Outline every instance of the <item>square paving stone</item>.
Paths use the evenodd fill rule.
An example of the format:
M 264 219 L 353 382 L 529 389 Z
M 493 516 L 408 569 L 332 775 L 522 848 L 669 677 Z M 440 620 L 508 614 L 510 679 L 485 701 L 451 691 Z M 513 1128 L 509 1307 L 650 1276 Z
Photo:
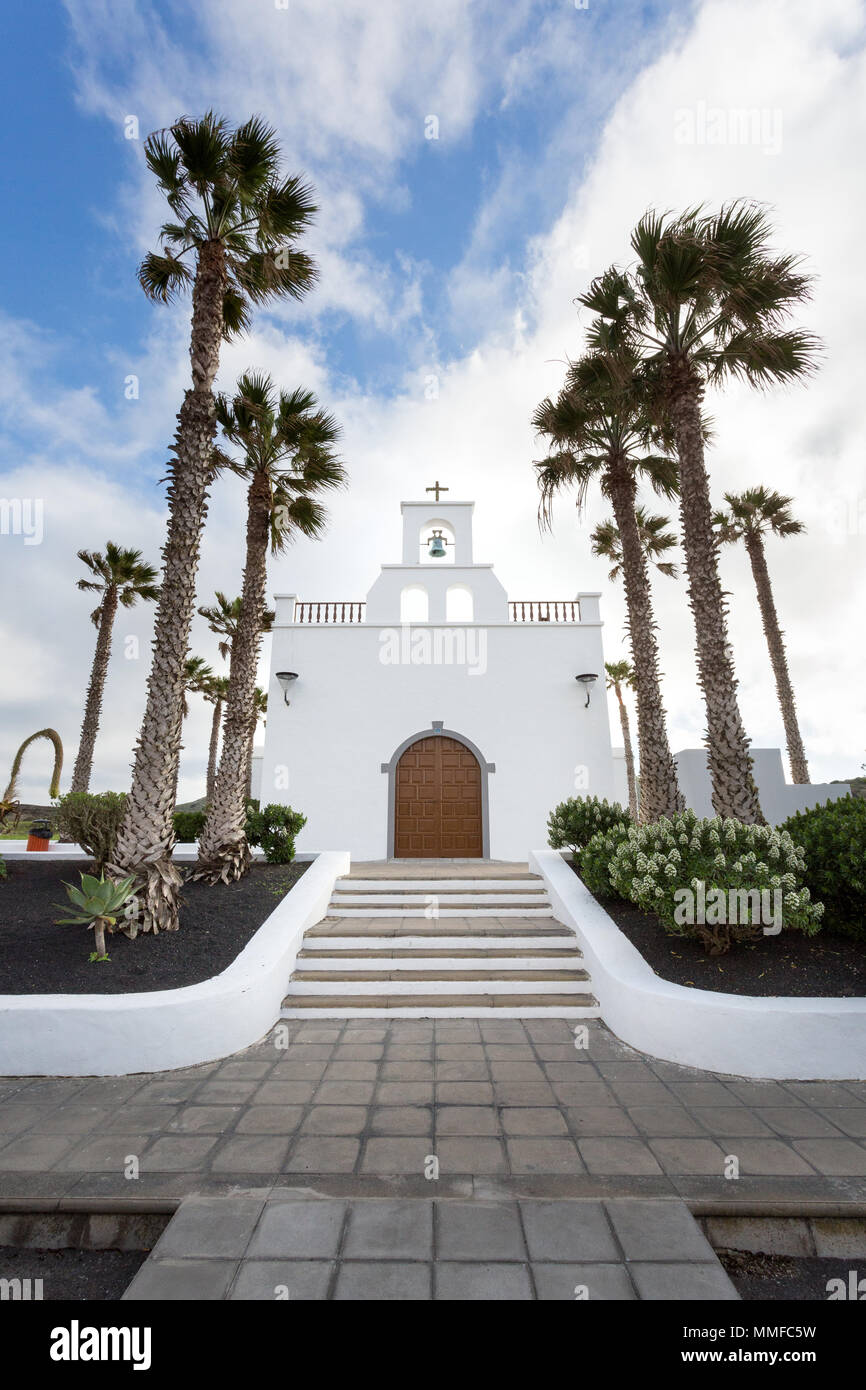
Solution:
M 222 1081 L 217 1079 L 206 1082 L 196 1094 L 196 1103 L 203 1105 L 225 1104 L 223 1105 L 242 1104 L 250 1102 L 260 1083 L 255 1079 Z
M 525 1261 L 526 1254 L 517 1204 L 509 1202 L 493 1203 L 450 1201 L 440 1201 L 436 1204 L 437 1252 L 441 1260 L 471 1260 L 485 1262 L 500 1260 Z
M 290 1199 L 267 1202 L 247 1251 L 247 1259 L 265 1258 L 287 1260 L 294 1258 L 330 1259 L 335 1257 L 338 1250 L 346 1212 L 346 1202 L 327 1199 Z
M 156 1261 L 147 1259 L 122 1297 L 124 1301 L 152 1300 L 161 1301 L 215 1301 L 224 1299 L 238 1266 L 236 1260 L 181 1259 Z
M 100 1125 L 100 1129 L 106 1132 L 153 1132 L 170 1131 L 175 1128 L 178 1117 L 195 1107 L 181 1106 L 177 1107 L 156 1104 L 142 1105 L 133 1102 L 108 1113 L 104 1122 Z
M 533 1262 L 532 1267 L 538 1299 L 548 1301 L 627 1301 L 636 1299 L 634 1288 L 625 1267 L 620 1264 L 552 1264 Z
M 787 1088 L 791 1094 L 806 1103 L 815 1107 L 827 1108 L 836 1106 L 845 1107 L 850 1104 L 851 1095 L 844 1085 L 826 1082 L 813 1081 L 815 1082 L 787 1082 Z
M 576 1145 L 570 1138 L 545 1137 L 510 1139 L 506 1142 L 512 1173 L 578 1174 L 586 1171 L 579 1157 Z
M 546 1062 L 544 1069 L 549 1079 L 553 1082 L 565 1082 L 571 1084 L 604 1084 L 601 1075 L 596 1066 L 587 1059 L 583 1061 L 582 1065 L 578 1065 L 576 1058 L 563 1062 Z
M 481 1082 L 489 1080 L 488 1066 L 486 1061 L 442 1061 L 436 1063 L 436 1081 L 441 1082 Z
M 676 1099 L 666 1087 L 660 1083 L 650 1084 L 642 1082 L 634 1083 L 626 1081 L 608 1080 L 607 1082 L 619 1103 L 629 1108 L 636 1107 L 648 1108 L 653 1106 L 661 1108 L 675 1104 Z
M 645 1134 L 660 1137 L 702 1136 L 705 1132 L 695 1116 L 682 1106 L 674 1104 L 665 1104 L 635 1105 L 628 1103 L 628 1114 L 638 1130 Z
M 308 1082 L 295 1082 L 267 1081 L 261 1085 L 256 1092 L 252 1103 L 257 1104 L 278 1105 L 307 1104 L 312 1100 L 315 1089 L 314 1083 Z
M 333 1173 L 354 1171 L 360 1150 L 358 1139 L 317 1136 L 305 1136 L 297 1139 L 282 1167 L 283 1172 Z
M 190 1197 L 183 1202 L 162 1234 L 152 1254 L 152 1258 L 189 1258 L 201 1256 L 215 1258 L 242 1257 L 264 1206 L 264 1199 L 239 1197 L 212 1198 L 202 1197 Z
M 512 1062 L 529 1062 L 538 1067 L 538 1064 L 533 1047 L 527 1043 L 519 1044 L 489 1043 L 484 1050 L 489 1060 Z
M 432 1081 L 434 1076 L 433 1061 L 405 1061 L 393 1062 L 389 1060 L 382 1064 L 379 1075 L 383 1082 L 393 1082 Z
M 732 1151 L 709 1139 L 686 1138 L 656 1138 L 649 1141 L 650 1147 L 666 1172 L 681 1175 L 692 1175 L 697 1174 L 724 1177 L 725 1158 Z
M 279 1172 L 289 1147 L 288 1140 L 283 1136 L 259 1135 L 244 1135 L 230 1138 L 224 1141 L 213 1158 L 210 1169 L 214 1173 L 254 1173 L 265 1174 Z
M 376 1081 L 380 1065 L 374 1061 L 360 1062 L 339 1061 L 329 1064 L 324 1074 L 324 1079 L 328 1081 Z
M 636 1126 L 624 1111 L 615 1106 L 578 1106 L 568 1108 L 566 1112 L 567 1119 L 573 1133 L 579 1138 L 586 1136 L 605 1137 L 637 1136 Z
M 788 1144 L 776 1139 L 746 1139 L 729 1136 L 720 1140 L 729 1154 L 736 1156 L 739 1161 L 741 1176 L 756 1175 L 784 1176 L 793 1175 L 809 1175 L 812 1169 Z
M 282 1301 L 287 1297 L 290 1302 L 326 1300 L 335 1263 L 324 1260 L 305 1261 L 301 1260 L 248 1260 L 243 1260 L 229 1298 L 234 1301 Z
M 547 1103 L 558 1103 L 570 1107 L 583 1105 L 596 1107 L 606 1105 L 617 1106 L 619 1103 L 611 1090 L 604 1083 L 594 1082 L 575 1084 L 560 1081 L 553 1083 L 554 1100 Z
M 746 1106 L 725 1105 L 709 1107 L 695 1107 L 692 1111 L 695 1120 L 713 1135 L 733 1135 L 747 1137 L 772 1137 L 773 1131 L 755 1111 Z M 697 1125 L 695 1130 L 687 1132 L 694 1133 L 700 1132 Z M 767 1115 L 777 1113 L 768 1110 Z M 804 1106 L 803 1113 L 809 1114 Z
M 308 1112 L 300 1131 L 305 1134 L 332 1135 L 360 1135 L 366 1126 L 368 1112 L 365 1106 L 331 1105 L 314 1105 Z
M 866 1176 L 866 1148 L 850 1139 L 838 1139 L 798 1139 L 794 1141 L 794 1146 L 801 1155 L 822 1174 L 836 1176 Z
M 641 1139 L 622 1137 L 590 1137 L 578 1140 L 577 1146 L 580 1155 L 589 1173 L 599 1175 L 659 1175 L 662 1170 L 647 1144 Z
M 380 1105 L 429 1105 L 433 1103 L 434 1084 L 428 1082 L 384 1082 L 379 1084 L 376 1093 L 376 1102 Z
M 328 1064 L 324 1059 L 300 1060 L 293 1053 L 271 1073 L 271 1079 L 282 1083 L 288 1081 L 320 1081 L 325 1074 Z
M 504 1151 L 500 1140 L 488 1137 L 465 1136 L 439 1137 L 435 1144 L 435 1154 L 439 1158 L 441 1175 L 506 1173 L 507 1169 Z
M 433 1130 L 433 1108 L 417 1106 L 382 1106 L 372 1110 L 371 1129 L 373 1133 L 400 1136 L 431 1135 Z
M 525 1044 L 527 1035 L 522 1022 L 518 1020 L 495 1020 L 481 1019 L 479 1023 L 481 1037 L 487 1043 Z
M 565 1041 L 570 1039 L 574 1025 L 565 1020 L 549 1019 L 529 1019 L 524 1022 L 524 1028 L 529 1037 L 536 1041 Z
M 845 1110 L 834 1109 L 828 1112 L 832 1119 L 806 1106 L 800 1106 L 788 1109 L 782 1107 L 767 1109 L 759 1113 L 766 1122 L 766 1126 L 777 1134 L 790 1138 L 841 1138 L 840 1129 L 837 1120 L 837 1114 L 847 1114 Z M 866 1111 L 863 1111 L 863 1117 L 866 1122 Z M 866 1133 L 866 1124 L 864 1122 L 864 1133 Z
M 435 1298 L 439 1301 L 525 1301 L 533 1299 L 532 1287 L 527 1267 L 522 1264 L 496 1263 L 497 1264 L 439 1262 L 435 1267 Z
M 844 1134 L 853 1137 L 866 1137 L 866 1106 L 857 1108 L 835 1108 L 831 1111 L 824 1112 L 824 1116 L 828 1121 L 832 1115 L 832 1124 Z
M 731 1104 L 731 1092 L 723 1083 L 715 1081 L 703 1081 L 699 1082 L 674 1082 L 670 1084 L 669 1090 L 678 1101 L 685 1105 L 690 1107 L 722 1105 Z
M 605 1205 L 616 1235 L 628 1261 L 635 1260 L 716 1261 L 715 1254 L 685 1204 L 677 1199 L 618 1199 L 606 1201 Z
M 494 1096 L 492 1084 L 488 1082 L 436 1082 L 436 1099 L 439 1104 L 444 1106 L 453 1105 L 468 1105 L 491 1106 L 494 1100 Z
M 344 1063 L 365 1063 L 376 1062 L 384 1056 L 385 1048 L 384 1043 L 360 1043 L 347 1046 L 338 1046 L 329 1057 L 332 1065 Z M 401 1050 L 411 1052 L 418 1049 L 406 1048 Z M 391 1048 L 389 1052 L 389 1057 L 393 1055 L 395 1049 Z
M 11 1101 L 0 1104 L 0 1144 L 6 1138 L 27 1129 L 50 1113 L 50 1107 Z
M 123 1176 L 129 1158 L 134 1157 L 138 1159 L 140 1168 L 145 1169 L 146 1163 L 142 1157 L 150 1142 L 150 1135 L 126 1135 L 105 1134 L 85 1140 L 60 1159 L 57 1166 L 63 1171 L 114 1173 Z M 54 1136 L 42 1136 L 43 1143 L 54 1142 Z M 4 1161 L 7 1149 L 0 1151 L 0 1165 Z M 43 1166 L 48 1166 L 48 1161 L 44 1161 Z
M 560 1111 L 552 1107 L 508 1107 L 503 1110 L 503 1128 L 506 1134 L 512 1136 L 568 1136 L 568 1128 Z
M 342 1263 L 338 1273 L 334 1299 L 338 1301 L 424 1301 L 432 1299 L 432 1265 L 381 1260 L 373 1262 L 358 1262 Z
M 216 1146 L 219 1141 L 217 1136 L 187 1134 L 167 1136 L 157 1139 L 147 1151 L 141 1165 L 142 1169 L 151 1172 L 167 1171 L 186 1172 L 197 1170 L 207 1156 Z
M 91 1131 L 96 1128 L 104 1130 L 109 1111 L 90 1105 L 77 1105 L 72 1102 L 66 1105 L 50 1109 L 38 1119 L 32 1127 L 32 1133 L 80 1135 Z M 135 1127 L 131 1121 L 129 1128 Z M 160 1106 L 152 1109 L 159 1110 Z
M 243 1079 L 260 1079 L 267 1075 L 274 1063 L 260 1059 L 240 1059 L 222 1064 L 216 1074 L 217 1079 L 224 1081 Z
M 304 1114 L 304 1109 L 300 1106 L 283 1106 L 253 1105 L 244 1110 L 236 1128 L 237 1134 L 275 1134 L 289 1136 L 295 1132 Z
M 388 1175 L 409 1174 L 424 1176 L 427 1162 L 434 1150 L 430 1136 L 409 1137 L 390 1136 L 367 1138 L 361 1168 L 361 1172 Z
M 78 1137 L 58 1135 L 25 1135 L 4 1144 L 0 1151 L 0 1171 L 9 1172 L 41 1171 L 55 1164 L 72 1149 Z M 74 1169 L 65 1169 L 62 1171 L 74 1171 Z
M 494 1084 L 494 1092 L 496 1103 L 503 1106 L 533 1106 L 538 1105 L 555 1106 L 556 1098 L 550 1086 L 544 1083 L 512 1081 L 512 1082 L 501 1081 Z
M 546 1083 L 545 1071 L 538 1062 L 504 1062 L 490 1061 L 490 1073 L 494 1082 L 533 1082 Z
M 490 1106 L 476 1106 L 468 1105 L 441 1105 L 436 1114 L 436 1130 L 438 1136 L 466 1135 L 487 1136 L 497 1136 L 499 1132 L 496 1111 Z
M 525 1200 L 520 1203 L 529 1254 L 532 1261 L 597 1262 L 617 1262 L 622 1258 L 601 1202 L 578 1200 L 551 1201 Z
M 165 1080 L 157 1080 L 147 1083 L 136 1091 L 135 1099 L 137 1104 L 163 1103 L 171 1103 L 178 1104 L 188 1100 L 201 1086 L 201 1081 L 188 1079 L 179 1081 Z
M 325 1080 L 319 1086 L 315 1094 L 316 1105 L 368 1105 L 372 1100 L 376 1084 L 372 1081 L 329 1081 Z
M 481 1044 L 457 1044 L 439 1043 L 435 1050 L 437 1062 L 457 1061 L 472 1062 L 485 1062 L 485 1050 Z
M 668 1301 L 689 1300 L 712 1301 L 739 1301 L 739 1295 L 720 1264 L 635 1263 L 629 1267 L 641 1301 Z
M 431 1260 L 433 1251 L 433 1205 L 431 1201 L 418 1199 L 407 1201 L 372 1200 L 355 1202 L 351 1205 L 348 1228 L 342 1253 L 344 1259 L 360 1259 Z

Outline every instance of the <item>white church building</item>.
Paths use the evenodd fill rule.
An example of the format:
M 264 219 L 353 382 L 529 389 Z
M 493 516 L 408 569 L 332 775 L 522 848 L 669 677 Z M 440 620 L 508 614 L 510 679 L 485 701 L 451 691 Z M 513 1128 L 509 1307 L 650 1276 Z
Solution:
M 582 592 L 567 600 L 510 600 L 491 564 L 474 560 L 472 501 L 444 501 L 438 482 L 432 499 L 402 502 L 402 559 L 382 566 L 364 601 L 301 601 L 295 594 L 276 594 L 264 753 L 254 774 L 254 793 L 264 802 L 290 804 L 308 817 L 298 849 L 347 848 L 355 861 L 412 858 L 525 860 L 529 850 L 547 845 L 547 816 L 557 803 L 571 796 L 594 795 L 628 804 L 623 750 L 611 746 L 598 592 Z M 779 749 L 751 749 L 763 811 L 773 825 L 800 809 L 849 793 L 848 784 L 787 784 Z M 702 816 L 713 815 L 705 748 L 692 748 L 674 755 L 685 800 Z
M 276 594 L 266 735 L 259 790 L 260 800 L 288 803 L 308 816 L 297 847 L 350 849 L 354 859 L 478 857 L 524 861 L 530 848 L 545 845 L 547 814 L 561 799 L 584 793 L 627 801 L 622 759 L 613 757 L 606 694 L 598 592 L 586 592 L 565 600 L 510 600 L 492 565 L 474 559 L 472 501 L 444 501 L 437 483 L 432 499 L 402 502 L 402 560 L 383 565 L 364 602 L 302 601 L 294 594 Z

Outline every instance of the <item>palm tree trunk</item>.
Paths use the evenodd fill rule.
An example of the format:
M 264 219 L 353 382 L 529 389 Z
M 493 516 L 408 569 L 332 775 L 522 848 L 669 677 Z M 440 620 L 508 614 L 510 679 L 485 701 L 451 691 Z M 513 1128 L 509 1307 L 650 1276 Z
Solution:
M 223 708 L 223 702 L 220 698 L 215 701 L 210 740 L 206 780 L 206 801 L 209 806 L 211 802 L 215 787 L 218 747 Z
M 797 717 L 793 689 L 788 668 L 783 636 L 778 618 L 762 541 L 760 535 L 747 533 L 744 538 L 756 586 L 759 604 L 783 719 L 792 778 L 794 784 L 809 784 L 810 777 Z
M 695 627 L 699 679 L 706 706 L 708 762 L 712 786 L 712 803 L 716 814 L 750 824 L 765 824 L 753 775 L 748 741 L 738 704 L 737 685 L 727 631 L 727 609 L 718 571 L 718 539 L 714 531 L 705 463 L 701 414 L 702 386 L 687 363 L 679 362 L 669 367 L 669 402 L 680 467 L 680 512 L 688 585 L 687 590 Z
M 180 409 L 170 469 L 169 514 L 161 590 L 155 622 L 152 666 L 147 685 L 147 703 L 137 745 L 127 809 L 110 866 L 112 876 L 135 874 L 140 881 L 136 893 L 140 909 L 139 926 L 144 930 L 175 930 L 178 926 L 178 892 L 182 877 L 170 859 L 174 841 L 172 820 L 180 750 L 186 660 L 195 596 L 195 581 L 211 471 L 211 456 L 216 425 L 212 386 L 218 368 L 223 325 L 222 310 L 226 281 L 224 250 L 220 242 L 210 241 L 200 247 L 194 288 L 190 352 L 193 384 Z
M 70 787 L 70 792 L 87 792 L 89 788 L 95 744 L 99 727 L 104 689 L 110 659 L 113 626 L 118 604 L 117 586 L 110 584 L 106 589 L 101 607 L 95 651 L 87 694 L 81 735 Z
M 685 803 L 679 788 L 675 764 L 670 750 L 659 678 L 658 651 L 648 568 L 641 544 L 635 513 L 636 484 L 633 473 L 621 462 L 615 461 L 608 467 L 607 480 L 622 547 L 622 567 L 627 610 L 627 621 L 634 668 L 638 723 L 638 740 L 641 772 L 639 817 L 642 822 L 654 821 L 684 809 Z
M 256 472 L 249 487 L 245 566 L 243 580 L 241 609 L 231 652 L 228 695 L 223 733 L 223 742 L 213 797 L 199 842 L 198 859 L 193 876 L 212 882 L 230 882 L 242 877 L 249 868 L 251 854 L 245 835 L 245 800 L 250 747 L 255 717 L 255 692 L 261 633 L 261 616 L 265 605 L 267 552 L 270 532 L 270 498 L 268 482 L 264 473 Z
M 254 750 L 254 743 L 258 720 L 257 712 L 253 717 L 250 732 L 248 746 L 246 779 L 245 780 L 245 794 L 248 799 L 252 794 L 252 769 Z
M 629 813 L 633 821 L 637 824 L 638 816 L 638 808 L 633 748 L 632 746 L 628 713 L 619 684 L 617 682 L 614 687 L 618 703 L 623 740 L 628 789 L 629 807 Z

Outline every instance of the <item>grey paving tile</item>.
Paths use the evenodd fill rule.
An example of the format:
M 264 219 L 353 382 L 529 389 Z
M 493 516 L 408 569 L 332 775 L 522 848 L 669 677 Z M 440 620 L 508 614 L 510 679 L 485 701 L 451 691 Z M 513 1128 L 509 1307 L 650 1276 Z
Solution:
M 325 1260 L 281 1260 L 247 1259 L 241 1265 L 229 1297 L 233 1301 L 302 1301 L 323 1300 L 327 1298 L 335 1263 Z
M 242 1258 L 264 1207 L 264 1199 L 249 1197 L 225 1197 L 221 1198 L 191 1197 L 183 1202 L 166 1227 L 152 1253 L 153 1259 L 202 1257 L 219 1258 Z
M 546 1263 L 533 1261 L 532 1268 L 538 1299 L 546 1301 L 632 1301 L 637 1298 L 625 1266 L 618 1264 L 591 1263 L 565 1264 Z
M 439 1262 L 435 1268 L 435 1298 L 439 1301 L 525 1301 L 533 1299 L 532 1287 L 527 1266 L 522 1264 L 496 1263 L 497 1264 Z
M 499 1132 L 496 1110 L 491 1106 L 467 1105 L 441 1105 L 436 1112 L 436 1131 L 438 1136 L 464 1135 L 497 1136 Z
M 839 1138 L 845 1130 L 844 1118 L 849 1112 L 843 1108 L 834 1108 L 822 1114 L 804 1105 L 787 1110 L 781 1107 L 769 1109 L 758 1113 L 765 1118 L 767 1126 L 778 1134 L 789 1138 Z M 866 1136 L 866 1107 L 854 1112 L 858 1115 L 863 1123 L 861 1132 Z
M 694 1132 L 700 1132 L 700 1126 L 713 1135 L 733 1135 L 751 1137 L 767 1136 L 772 1138 L 773 1130 L 752 1108 L 741 1105 L 724 1105 L 709 1107 L 694 1107 L 691 1113 L 700 1124 Z M 766 1110 L 767 1117 L 777 1113 L 791 1113 L 782 1111 Z M 804 1113 L 808 1113 L 803 1106 Z
M 213 1156 L 210 1169 L 214 1174 L 227 1173 L 253 1173 L 264 1174 L 280 1171 L 290 1144 L 285 1136 L 255 1134 L 230 1137 L 220 1143 Z
M 703 1265 L 667 1263 L 638 1263 L 630 1265 L 630 1272 L 642 1301 L 692 1300 L 707 1301 L 739 1301 L 739 1296 L 721 1265 Z
M 37 1119 L 31 1128 L 31 1133 L 81 1135 L 97 1129 L 105 1129 L 108 1116 L 107 1110 L 91 1105 L 77 1104 L 73 1101 L 67 1104 L 51 1108 Z
M 383 1258 L 398 1260 L 431 1260 L 433 1253 L 433 1203 L 422 1199 L 402 1201 L 375 1200 L 354 1202 L 350 1207 L 349 1221 L 342 1252 L 343 1258 L 365 1260 Z
M 613 1199 L 605 1201 L 605 1206 L 626 1259 L 637 1261 L 667 1260 L 716 1262 L 715 1254 L 685 1204 L 678 1199 Z
M 343 1200 L 311 1199 L 268 1201 L 247 1249 L 247 1258 L 290 1259 L 333 1259 L 338 1251 L 348 1205 Z
M 817 1108 L 846 1107 L 850 1105 L 851 1093 L 843 1084 L 817 1081 L 807 1082 L 787 1082 L 786 1087 L 790 1094 L 805 1103 Z
M 263 1059 L 242 1058 L 225 1062 L 220 1066 L 216 1075 L 220 1081 L 231 1081 L 245 1079 L 261 1079 L 267 1075 L 274 1063 Z
M 238 1266 L 236 1260 L 182 1259 L 149 1260 L 142 1266 L 123 1296 L 123 1301 L 153 1300 L 160 1301 L 215 1301 L 224 1299 Z
M 808 1174 L 812 1171 L 807 1163 L 789 1145 L 778 1139 L 754 1139 L 729 1136 L 721 1141 L 729 1154 L 737 1157 L 741 1176 L 756 1174 L 778 1176 Z M 829 1141 L 820 1140 L 815 1142 L 821 1143 Z
M 614 1106 L 618 1104 L 616 1097 L 606 1084 L 599 1082 L 576 1084 L 559 1081 L 552 1084 L 552 1092 L 558 1102 L 568 1107 L 583 1106 L 598 1107 L 604 1105 Z M 539 1101 L 538 1103 L 556 1103 Z
M 101 1135 L 88 1138 L 58 1158 L 57 1166 L 64 1171 L 75 1171 L 123 1174 L 130 1158 L 138 1159 L 141 1169 L 145 1166 L 144 1155 L 150 1141 L 150 1135 L 123 1135 L 106 1133 Z M 41 1142 L 47 1146 L 60 1142 L 60 1136 L 41 1136 Z M 0 1166 L 6 1166 L 9 1150 L 12 1146 L 8 1146 L 0 1151 Z M 51 1161 L 45 1155 L 42 1166 L 46 1166 Z
M 816 1138 L 818 1139 L 797 1139 L 793 1141 L 794 1148 L 819 1172 L 826 1175 L 841 1176 L 866 1176 L 866 1148 L 852 1139 Z
M 545 1202 L 533 1200 L 520 1203 L 527 1245 L 531 1261 L 561 1261 L 575 1263 L 617 1262 L 622 1259 L 603 1206 L 600 1202 L 578 1200 Z
M 589 1172 L 597 1174 L 661 1175 L 662 1169 L 645 1140 L 625 1137 L 589 1137 L 579 1140 L 577 1145 L 580 1156 Z
M 511 1081 L 503 1081 L 494 1083 L 494 1095 L 497 1104 L 504 1106 L 529 1106 L 542 1105 L 549 1106 L 557 1104 L 553 1088 L 546 1083 Z
M 276 1106 L 255 1104 L 244 1109 L 234 1131 L 238 1134 L 273 1134 L 290 1136 L 296 1131 L 304 1114 L 304 1108 L 300 1106 Z
M 295 1140 L 286 1161 L 282 1164 L 282 1172 L 345 1173 L 354 1171 L 360 1151 L 360 1144 L 357 1139 L 320 1136 L 302 1136 Z
M 726 1157 L 731 1150 L 710 1139 L 684 1137 L 680 1138 L 654 1138 L 649 1141 L 649 1145 L 665 1172 L 680 1174 L 702 1174 L 723 1177 Z M 738 1139 L 737 1144 L 741 1146 L 744 1141 Z
M 413 1301 L 430 1300 L 432 1296 L 432 1265 L 419 1263 L 404 1263 L 394 1260 L 383 1261 L 342 1263 L 339 1268 L 334 1296 L 336 1301 Z
M 492 1203 L 449 1201 L 436 1202 L 436 1239 L 437 1255 L 440 1260 L 472 1260 L 484 1262 L 503 1260 L 525 1261 L 526 1255 L 517 1203 L 507 1202 Z
M 316 1087 L 314 1083 L 308 1082 L 286 1082 L 270 1080 L 263 1083 L 258 1089 L 252 1099 L 252 1103 L 259 1105 L 303 1105 L 308 1103 L 312 1100 Z
M 440 1043 L 435 1047 L 436 1062 L 462 1062 L 483 1063 L 485 1059 L 485 1050 L 481 1043 L 473 1044 L 469 1043 L 457 1044 Z
M 202 1079 L 194 1079 L 176 1080 L 156 1078 L 141 1086 L 140 1081 L 135 1089 L 135 1099 L 138 1104 L 165 1103 L 170 1104 L 182 1104 L 203 1089 Z M 122 1099 L 115 1087 L 115 1099 Z M 209 1084 L 206 1077 L 203 1084 Z
M 372 1111 L 370 1128 L 373 1133 L 400 1136 L 431 1135 L 433 1130 L 433 1107 L 411 1106 L 379 1106 Z
M 423 1177 L 428 1160 L 434 1149 L 430 1136 L 410 1137 L 389 1136 L 385 1137 L 371 1137 L 366 1140 L 361 1166 L 361 1172 L 389 1175 L 412 1174 Z
M 368 1105 L 372 1100 L 375 1088 L 375 1081 L 325 1081 L 321 1082 L 315 1093 L 315 1105 Z
M 829 1111 L 822 1112 L 824 1118 L 831 1120 L 833 1125 L 844 1134 L 856 1138 L 866 1138 L 866 1106 L 856 1108 L 847 1108 L 837 1107 Z
M 492 1084 L 488 1082 L 436 1082 L 436 1100 L 441 1105 L 475 1105 L 484 1106 L 493 1105 L 494 1095 Z
M 574 1106 L 566 1109 L 566 1117 L 573 1133 L 579 1138 L 586 1136 L 637 1136 L 637 1130 L 629 1115 L 617 1106 Z
M 507 1136 L 568 1136 L 568 1128 L 559 1108 L 538 1106 L 536 1107 L 507 1107 L 502 1111 L 503 1130 Z
M 507 1169 L 504 1149 L 500 1139 L 481 1136 L 445 1136 L 437 1138 L 434 1151 L 439 1159 L 441 1175 L 462 1173 L 477 1174 L 506 1173 Z
M 433 1103 L 434 1095 L 434 1087 L 432 1082 L 384 1082 L 378 1084 L 375 1095 L 377 1103 L 381 1105 L 429 1105 Z
M 4 1101 L 0 1106 L 0 1143 L 4 1142 L 14 1135 L 27 1130 L 51 1113 L 51 1107 L 33 1104 L 28 1104 L 17 1101 Z
M 514 1174 L 527 1173 L 576 1174 L 585 1171 L 575 1144 L 570 1138 L 550 1137 L 529 1138 L 512 1138 L 507 1141 L 507 1149 L 510 1166 Z
M 704 1131 L 694 1114 L 682 1106 L 671 1103 L 642 1105 L 624 1102 L 627 1106 L 627 1113 L 637 1129 L 647 1135 L 665 1137 L 702 1136 Z
M 489 1080 L 488 1062 L 483 1061 L 439 1061 L 436 1065 L 436 1081 L 441 1082 L 481 1082 Z
M 174 1171 L 183 1172 L 198 1171 L 206 1158 L 216 1147 L 219 1141 L 217 1135 L 185 1134 L 166 1136 L 156 1139 L 147 1150 L 142 1161 L 142 1169 L 152 1172 L 157 1171 Z
M 326 1135 L 360 1135 L 366 1127 L 368 1115 L 366 1106 L 348 1105 L 317 1105 L 310 1109 L 301 1126 L 301 1132 L 305 1134 Z

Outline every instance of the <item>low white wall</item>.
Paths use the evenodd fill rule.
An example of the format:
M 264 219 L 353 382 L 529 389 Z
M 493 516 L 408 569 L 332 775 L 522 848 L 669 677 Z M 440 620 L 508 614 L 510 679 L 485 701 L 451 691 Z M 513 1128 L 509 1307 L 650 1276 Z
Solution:
M 848 795 L 851 787 L 846 783 L 822 784 L 793 784 L 785 781 L 781 751 L 777 748 L 764 749 L 750 748 L 754 777 L 758 790 L 761 807 L 768 824 L 779 825 L 795 813 Z M 713 817 L 712 792 L 706 748 L 682 750 L 674 755 L 679 783 L 687 805 L 703 818 Z
M 750 997 L 705 991 L 661 980 L 556 850 L 539 850 L 530 854 L 530 865 L 545 878 L 556 916 L 576 931 L 604 1021 L 621 1040 L 662 1060 L 744 1077 L 788 1080 L 833 1079 L 866 1080 L 866 998 Z
M 280 902 L 238 956 L 221 974 L 201 983 L 172 990 L 112 995 L 0 995 L 0 1075 L 120 1075 L 185 1067 L 227 1056 L 258 1041 L 275 1024 L 304 931 L 325 917 L 336 879 L 350 869 L 349 852 L 322 852 Z

